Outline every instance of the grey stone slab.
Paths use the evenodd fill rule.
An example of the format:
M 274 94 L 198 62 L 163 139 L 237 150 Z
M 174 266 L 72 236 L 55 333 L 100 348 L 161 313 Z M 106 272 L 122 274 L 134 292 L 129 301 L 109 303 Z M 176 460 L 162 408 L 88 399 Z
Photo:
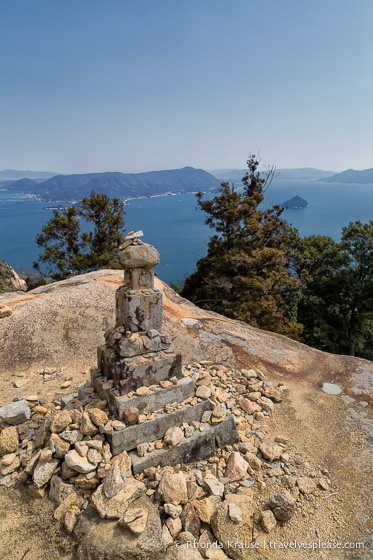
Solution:
M 131 290 L 122 285 L 116 292 L 116 327 L 124 326 L 126 330 L 133 332 L 144 331 L 151 329 L 161 330 L 162 325 L 162 293 L 156 289 Z
M 181 354 L 172 352 L 166 352 L 150 353 L 143 355 L 130 358 L 123 358 L 119 356 L 110 347 L 102 346 L 98 350 L 99 367 L 104 376 L 114 381 L 115 387 L 119 389 L 121 394 L 126 394 L 131 391 L 135 391 L 139 387 L 144 385 L 149 386 L 174 377 L 182 378 L 182 365 Z
M 194 406 L 188 405 L 180 409 L 168 414 L 158 414 L 153 420 L 149 420 L 143 423 L 127 427 L 120 431 L 115 431 L 111 434 L 107 434 L 113 455 L 117 455 L 123 451 L 129 451 L 135 449 L 140 443 L 151 442 L 162 438 L 170 427 L 177 426 L 181 426 L 184 422 L 189 423 L 194 420 L 200 421 L 203 413 L 211 407 L 210 402 L 206 400 Z
M 184 439 L 177 445 L 171 448 L 164 448 L 160 450 L 156 450 L 142 457 L 138 456 L 137 452 L 130 453 L 132 463 L 132 467 L 134 475 L 141 473 L 147 468 L 161 466 L 191 463 L 193 462 L 205 460 L 214 455 L 215 451 L 215 432 L 212 427 L 203 432 L 196 431 L 190 438 Z
M 134 356 L 168 350 L 171 345 L 171 337 L 166 333 L 160 332 L 154 329 L 148 331 L 132 333 L 130 331 L 126 331 L 123 333 L 118 332 L 118 329 L 112 328 L 105 332 L 105 341 L 108 347 L 111 347 L 115 353 L 125 358 L 130 358 Z
M 215 425 L 216 435 L 216 443 L 218 447 L 224 447 L 227 445 L 231 445 L 239 441 L 239 436 L 236 425 L 233 418 L 232 414 L 227 414 L 225 419 L 219 424 Z
M 177 384 L 172 386 L 172 387 L 149 392 L 147 396 L 134 396 L 130 398 L 126 396 L 115 397 L 113 398 L 114 404 L 113 411 L 117 418 L 121 420 L 123 419 L 123 411 L 131 406 L 135 407 L 141 412 L 145 411 L 149 413 L 162 408 L 167 404 L 177 402 L 181 402 L 189 397 L 193 397 L 195 393 L 195 385 L 193 380 L 189 377 L 183 379 Z
M 12 425 L 17 425 L 26 422 L 31 417 L 31 413 L 30 409 L 26 400 L 22 400 L 20 401 L 11 403 L 0 408 L 0 420 L 4 421 Z

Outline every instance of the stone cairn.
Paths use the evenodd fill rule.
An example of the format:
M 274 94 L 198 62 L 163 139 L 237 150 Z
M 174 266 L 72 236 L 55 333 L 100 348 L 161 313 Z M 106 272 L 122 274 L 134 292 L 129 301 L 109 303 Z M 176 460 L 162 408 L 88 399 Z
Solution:
M 142 232 L 128 234 L 119 249 L 118 256 L 124 267 L 124 284 L 116 291 L 116 325 L 105 333 L 106 344 L 98 348 L 98 371 L 92 372 L 92 384 L 99 395 L 106 400 L 111 411 L 121 423 L 120 428 L 107 435 L 114 455 L 126 451 L 130 452 L 134 474 L 141 473 L 145 468 L 194 462 L 214 456 L 216 443 L 220 448 L 238 441 L 238 433 L 232 416 L 224 411 L 225 419 L 219 418 L 219 412 L 208 398 L 197 398 L 195 383 L 191 377 L 183 377 L 181 354 L 172 351 L 170 335 L 162 332 L 162 292 L 154 287 L 154 266 L 159 263 L 159 253 L 154 247 L 141 241 Z M 203 429 L 195 431 L 185 439 L 183 429 L 194 422 L 202 423 Z M 164 437 L 167 431 L 170 446 L 154 450 L 154 442 Z

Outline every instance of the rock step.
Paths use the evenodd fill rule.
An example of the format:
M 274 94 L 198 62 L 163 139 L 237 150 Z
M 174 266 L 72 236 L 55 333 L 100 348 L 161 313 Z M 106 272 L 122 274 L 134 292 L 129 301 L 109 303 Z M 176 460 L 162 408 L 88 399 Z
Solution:
M 114 384 L 121 394 L 126 394 L 137 389 L 141 386 L 148 386 L 157 384 L 161 381 L 168 380 L 173 377 L 182 378 L 182 367 L 181 354 L 170 351 L 163 351 L 134 356 L 131 358 L 122 358 L 109 347 L 106 345 L 98 348 L 98 366 L 102 373 L 109 379 L 113 380 Z
M 190 397 L 193 397 L 195 393 L 195 385 L 193 381 L 190 377 L 186 377 L 179 380 L 177 384 L 165 389 L 160 388 L 154 391 L 150 391 L 147 396 L 141 396 L 135 395 L 131 397 L 115 395 L 113 389 L 104 389 L 105 377 L 96 377 L 94 380 L 94 388 L 101 398 L 107 401 L 111 411 L 119 420 L 123 420 L 123 411 L 130 407 L 134 407 L 138 409 L 140 413 L 144 411 L 150 413 L 156 410 L 163 408 L 166 404 L 170 404 L 176 402 L 181 402 Z
M 139 456 L 136 451 L 130 453 L 133 471 L 134 475 L 141 473 L 145 469 L 151 467 L 164 466 L 168 465 L 173 466 L 177 464 L 190 463 L 205 460 L 214 455 L 216 446 L 221 447 L 235 443 L 240 440 L 238 433 L 232 414 L 227 414 L 226 418 L 220 423 L 214 426 L 206 424 L 206 429 L 203 431 L 196 431 L 191 437 L 182 439 L 177 445 L 170 448 L 165 447 L 160 450 L 155 450 L 143 457 Z
M 147 468 L 161 466 L 172 466 L 178 464 L 185 464 L 207 459 L 215 454 L 215 429 L 209 426 L 204 432 L 197 431 L 189 438 L 184 438 L 180 443 L 173 447 L 155 450 L 141 458 L 135 451 L 129 454 L 132 462 L 132 467 L 134 475 L 141 473 Z
M 204 412 L 211 410 L 211 405 L 210 401 L 206 400 L 194 406 L 189 405 L 168 414 L 166 413 L 158 414 L 154 419 L 146 421 L 140 424 L 129 426 L 119 431 L 115 431 L 107 436 L 108 437 L 113 455 L 116 455 L 124 451 L 129 451 L 135 449 L 140 443 L 149 443 L 161 439 L 169 428 L 173 426 L 181 426 L 184 422 L 189 423 L 192 421 L 200 421 Z

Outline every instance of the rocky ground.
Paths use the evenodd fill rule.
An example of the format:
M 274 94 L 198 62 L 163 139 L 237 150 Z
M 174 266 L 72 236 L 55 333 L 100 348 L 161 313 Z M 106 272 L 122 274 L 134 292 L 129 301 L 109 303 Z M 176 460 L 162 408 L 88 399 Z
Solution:
M 276 548 L 261 547 L 255 553 L 258 557 L 279 558 L 343 558 L 368 560 L 372 558 L 372 424 L 373 365 L 368 361 L 322 353 L 280 336 L 265 332 L 199 309 L 179 297 L 166 286 L 158 282 L 158 287 L 164 291 L 164 328 L 171 335 L 175 349 L 180 350 L 192 376 L 204 369 L 211 375 L 212 392 L 209 398 L 215 399 L 221 390 L 228 398 L 218 406 L 236 403 L 226 410 L 242 412 L 236 418 L 248 423 L 244 430 L 240 429 L 241 443 L 217 453 L 216 461 L 172 469 L 187 478 L 187 491 L 195 483 L 201 496 L 189 498 L 214 505 L 214 496 L 205 484 L 214 475 L 224 487 L 223 499 L 218 507 L 227 508 L 226 522 L 240 526 L 239 513 L 230 503 L 233 493 L 236 506 L 250 516 L 254 542 L 276 543 Z M 102 344 L 104 331 L 113 324 L 114 292 L 121 280 L 115 271 L 100 271 L 23 294 L 1 296 L 12 311 L 11 315 L 0 320 L 0 367 L 1 385 L 0 404 L 5 405 L 17 397 L 27 401 L 33 411 L 29 422 L 40 422 L 64 410 L 54 398 L 77 392 L 79 385 L 89 380 L 89 367 L 95 364 L 95 348 Z M 33 488 L 32 476 L 18 486 L 11 478 L 0 490 L 0 558 L 34 560 L 44 558 L 71 559 L 77 543 L 53 516 L 58 504 L 49 499 L 49 482 L 43 499 L 27 496 L 26 486 Z M 265 380 L 281 391 L 282 400 L 278 404 L 273 398 L 273 412 L 245 410 L 242 397 L 247 398 L 247 393 L 262 393 L 249 387 L 243 395 L 235 388 L 250 380 L 241 373 L 241 369 L 265 372 Z M 163 475 L 168 473 L 159 470 L 136 482 L 146 485 L 138 509 L 146 509 L 150 502 L 156 504 L 163 528 L 179 524 L 168 520 L 180 510 L 168 509 L 158 489 Z M 276 524 L 268 534 L 263 527 L 260 513 L 277 509 L 270 498 L 287 490 L 295 500 L 294 515 L 287 521 L 276 520 Z M 335 542 L 364 542 L 365 549 L 323 549 L 294 551 L 281 549 L 279 543 L 310 542 L 323 543 L 324 539 Z M 243 478 L 235 482 L 225 481 L 228 462 L 232 454 L 237 453 L 249 465 Z M 220 550 L 170 548 L 166 554 L 200 560 L 197 552 L 209 558 L 226 558 Z M 106 542 L 114 533 L 117 539 L 130 533 L 114 521 L 102 520 L 94 508 L 89 510 L 91 518 L 104 523 Z M 86 490 L 77 487 L 76 480 L 61 479 L 73 487 L 78 499 L 70 509 L 82 519 L 88 515 L 79 495 Z M 208 523 L 200 518 L 199 537 L 204 543 L 209 535 L 219 531 L 218 523 Z M 282 457 L 265 459 L 262 446 L 283 448 Z M 325 382 L 341 388 L 338 395 L 323 394 L 321 387 Z M 186 513 L 179 516 L 182 526 L 177 543 L 185 539 Z M 25 467 L 19 466 L 11 473 L 2 476 L 20 476 Z M 312 492 L 307 493 L 307 488 L 297 479 L 308 479 Z M 261 461 L 260 470 L 253 468 L 256 456 Z M 87 547 L 79 558 L 91 558 Z M 35 406 L 47 407 L 47 412 L 35 411 Z M 17 427 L 17 450 L 22 441 Z M 91 540 L 99 551 L 99 544 L 91 533 Z M 86 438 L 100 440 L 101 433 Z M 275 441 L 278 435 L 286 439 L 281 442 Z M 186 504 L 170 504 L 184 509 Z M 212 366 L 200 363 L 208 359 Z M 154 519 L 151 507 L 147 515 Z M 57 469 L 65 462 L 61 457 Z M 201 367 L 191 366 L 198 360 Z M 60 478 L 61 471 L 51 474 Z M 268 512 L 264 517 L 274 521 Z M 242 557 L 250 557 L 247 549 Z M 101 477 L 98 488 L 104 486 Z M 218 376 L 220 370 L 227 378 Z M 251 395 L 249 402 L 257 402 Z
M 195 464 L 150 468 L 134 477 L 131 473 L 130 459 L 126 451 L 113 457 L 106 436 L 116 430 L 123 429 L 123 423 L 111 417 L 105 403 L 94 392 L 88 381 L 77 393 L 51 399 L 28 395 L 0 409 L 1 427 L 0 441 L 2 498 L 8 504 L 7 513 L 0 523 L 2 539 L 2 559 L 22 558 L 22 550 L 29 559 L 45 558 L 40 555 L 40 540 L 52 558 L 99 558 L 111 551 L 108 558 L 119 558 L 115 549 L 127 550 L 127 558 L 210 559 L 249 558 L 249 549 L 240 549 L 240 542 L 253 547 L 259 558 L 298 558 L 300 554 L 312 554 L 308 548 L 296 551 L 282 548 L 289 546 L 314 546 L 318 558 L 362 558 L 361 551 L 319 549 L 320 543 L 356 542 L 344 514 L 344 496 L 333 480 L 326 465 L 316 465 L 293 440 L 286 425 L 279 429 L 281 413 L 289 409 L 289 388 L 281 381 L 274 383 L 268 380 L 261 370 L 247 369 L 234 370 L 207 361 L 201 364 L 192 364 L 184 367 L 183 375 L 192 377 L 197 387 L 196 395 L 183 404 L 196 405 L 206 399 L 213 401 L 214 409 L 203 418 L 204 422 L 169 429 L 164 438 L 152 444 L 139 444 L 138 455 L 143 456 L 163 447 L 174 447 L 197 431 L 204 431 L 210 422 L 218 423 L 223 421 L 228 411 L 233 415 L 240 438 L 239 443 L 218 450 L 215 456 Z M 20 520 L 26 521 L 28 539 L 21 539 L 22 530 L 15 536 L 13 527 L 21 525 Z M 155 415 L 136 415 L 127 420 L 129 424 L 146 421 Z M 113 527 L 123 532 L 119 546 Z M 148 393 L 149 388 L 139 388 L 138 394 Z M 22 504 L 22 515 L 14 504 Z M 105 518 L 111 520 L 98 529 Z M 142 540 L 150 544 L 142 550 Z

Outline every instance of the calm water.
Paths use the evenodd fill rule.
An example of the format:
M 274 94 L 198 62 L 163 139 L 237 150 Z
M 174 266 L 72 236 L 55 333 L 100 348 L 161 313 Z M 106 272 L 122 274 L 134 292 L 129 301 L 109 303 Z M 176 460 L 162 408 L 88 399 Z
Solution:
M 156 246 L 161 255 L 161 263 L 156 268 L 157 275 L 167 282 L 180 281 L 194 269 L 196 261 L 206 254 L 208 238 L 214 231 L 204 225 L 204 215 L 200 210 L 196 210 L 196 198 L 192 195 L 178 195 L 132 200 L 127 207 L 126 226 L 127 231 L 142 229 L 144 233 L 144 240 Z M 373 219 L 373 185 L 338 184 L 274 181 L 266 194 L 265 205 L 281 203 L 297 195 L 307 200 L 311 206 L 304 209 L 287 210 L 285 214 L 286 219 L 299 229 L 301 235 L 320 234 L 339 240 L 342 226 L 358 219 L 365 222 Z M 52 211 L 42 210 L 48 203 L 18 197 L 10 191 L 0 191 L 0 257 L 15 268 L 32 269 L 32 262 L 37 258 L 39 251 L 35 241 L 35 236 L 52 215 Z

